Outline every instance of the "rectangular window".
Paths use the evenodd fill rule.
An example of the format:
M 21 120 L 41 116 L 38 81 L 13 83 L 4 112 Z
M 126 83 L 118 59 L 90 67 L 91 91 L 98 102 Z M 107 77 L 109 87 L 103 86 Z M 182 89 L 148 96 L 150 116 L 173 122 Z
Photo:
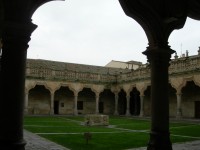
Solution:
M 78 101 L 77 104 L 77 109 L 79 110 L 83 110 L 83 101 Z

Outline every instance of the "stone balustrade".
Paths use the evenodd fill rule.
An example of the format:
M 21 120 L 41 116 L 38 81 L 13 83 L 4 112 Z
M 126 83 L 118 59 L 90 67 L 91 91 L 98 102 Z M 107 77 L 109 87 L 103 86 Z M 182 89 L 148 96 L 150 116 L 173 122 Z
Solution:
M 55 66 L 54 69 L 53 69 L 47 66 L 43 66 L 33 65 L 27 64 L 26 77 L 29 78 L 47 80 L 55 80 L 68 81 L 77 82 L 98 83 L 114 83 L 131 82 L 143 80 L 150 80 L 150 69 L 149 64 L 141 65 L 138 69 L 134 70 L 130 70 L 123 72 L 118 72 L 114 74 L 97 73 L 90 72 L 76 71 L 65 69 L 57 69 Z M 197 54 L 197 56 L 186 57 L 175 59 L 174 59 L 170 62 L 169 73 L 170 76 L 178 75 L 192 72 L 192 73 L 196 72 L 200 72 L 200 58 Z
M 92 73 L 82 72 L 76 72 L 68 70 L 61 71 L 59 70 L 53 70 L 46 68 L 27 68 L 26 73 L 26 77 L 29 78 L 39 79 L 48 80 L 56 80 L 71 81 L 76 82 L 74 81 L 86 82 L 91 83 L 89 82 L 95 83 L 93 82 L 99 83 L 97 82 L 106 83 L 112 83 L 116 82 L 116 76 L 114 75 L 108 75 Z

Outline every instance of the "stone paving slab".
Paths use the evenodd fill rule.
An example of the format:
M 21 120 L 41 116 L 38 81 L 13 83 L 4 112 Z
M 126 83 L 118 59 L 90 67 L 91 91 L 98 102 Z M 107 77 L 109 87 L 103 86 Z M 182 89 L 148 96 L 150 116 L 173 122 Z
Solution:
M 70 150 L 62 146 L 48 140 L 39 136 L 28 131 L 24 130 L 24 138 L 27 143 L 25 147 L 25 150 Z

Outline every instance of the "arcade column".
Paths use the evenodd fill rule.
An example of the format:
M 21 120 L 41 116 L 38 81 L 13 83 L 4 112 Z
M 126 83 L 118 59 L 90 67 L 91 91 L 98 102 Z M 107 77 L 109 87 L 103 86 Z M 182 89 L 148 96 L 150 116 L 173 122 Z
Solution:
M 37 26 L 30 22 L 26 24 L 22 24 L 17 22 L 4 22 L 3 27 L 2 43 L 3 43 L 2 51 L 0 79 L 0 89 L 1 87 L 0 94 L 1 98 L 0 103 L 0 116 L 1 120 L 0 127 L 0 149 L 5 150 L 24 150 L 25 142 L 23 138 L 23 117 L 24 105 L 25 79 L 26 59 L 27 55 L 28 43 L 30 40 L 31 33 L 35 30 Z
M 180 29 L 184 26 L 187 16 L 188 1 L 184 0 L 163 1 L 157 0 L 152 1 L 146 0 L 119 0 L 120 3 L 126 15 L 132 18 L 140 24 L 146 34 L 149 43 L 147 49 L 143 54 L 145 54 L 150 64 L 151 76 L 151 129 L 150 138 L 147 150 L 172 150 L 172 146 L 170 141 L 169 124 L 169 109 L 168 86 L 168 71 L 169 63 L 171 55 L 174 51 L 169 48 L 168 43 L 168 39 L 171 33 L 176 29 Z
M 168 71 L 169 63 L 171 56 L 171 55 L 174 51 L 169 48 L 169 46 L 165 46 L 167 47 L 162 47 L 154 49 L 155 48 L 151 49 L 149 46 L 147 49 L 144 53 L 147 57 L 150 64 L 151 72 L 151 126 L 150 139 L 149 141 L 147 150 L 172 150 L 172 145 L 170 140 L 169 125 L 169 108 L 168 87 Z

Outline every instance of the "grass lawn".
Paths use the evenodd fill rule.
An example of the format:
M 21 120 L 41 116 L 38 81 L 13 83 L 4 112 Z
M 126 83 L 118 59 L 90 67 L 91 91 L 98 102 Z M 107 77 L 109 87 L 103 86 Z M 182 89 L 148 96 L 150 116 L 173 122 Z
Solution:
M 119 150 L 146 146 L 149 138 L 150 121 L 124 117 L 120 117 L 110 116 L 109 121 L 110 126 L 87 126 L 83 125 L 84 117 L 80 116 L 76 117 L 72 116 L 39 116 L 26 116 L 24 120 L 24 128 L 29 131 L 38 134 L 38 135 L 48 139 L 66 147 L 73 150 L 100 150 L 104 149 L 109 150 Z M 189 141 L 196 140 L 200 140 L 200 124 L 183 123 L 179 123 L 170 123 L 171 139 L 172 143 Z M 87 144 L 85 139 L 83 135 L 85 132 L 89 132 L 93 135 Z

